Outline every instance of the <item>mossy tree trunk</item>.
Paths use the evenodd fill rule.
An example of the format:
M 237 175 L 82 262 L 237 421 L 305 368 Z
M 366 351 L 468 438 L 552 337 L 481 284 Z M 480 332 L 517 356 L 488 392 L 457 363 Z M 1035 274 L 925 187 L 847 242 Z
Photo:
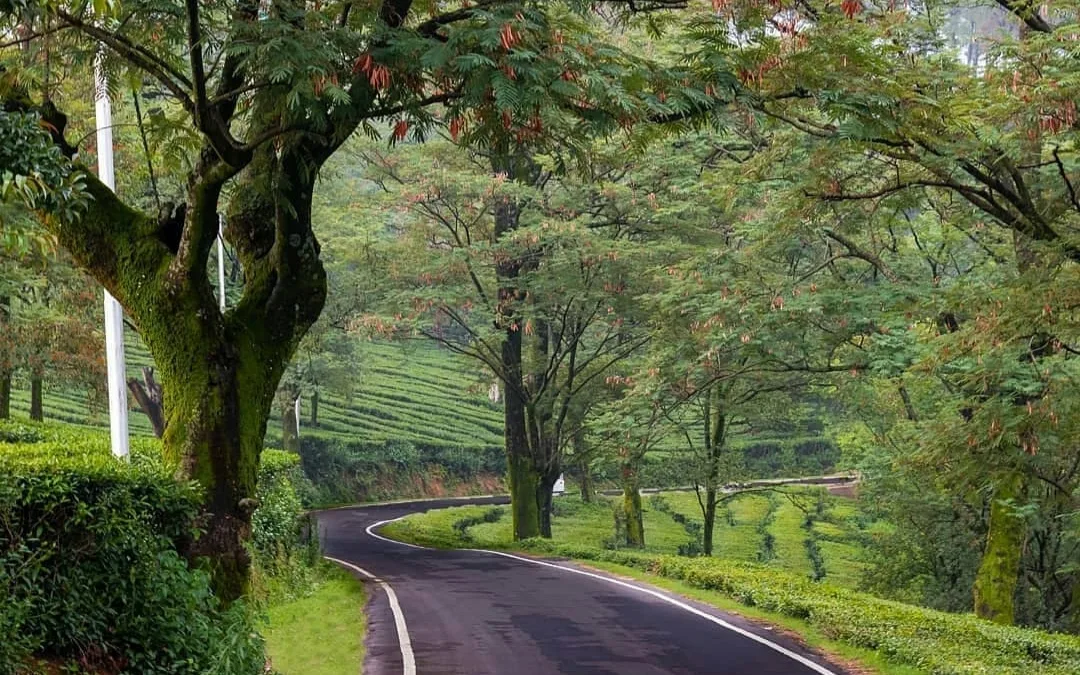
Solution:
M 92 176 L 85 177 L 92 203 L 78 223 L 55 231 L 81 267 L 90 272 L 122 303 L 159 367 L 165 420 L 163 443 L 165 457 L 176 464 L 180 476 L 197 480 L 206 492 L 201 535 L 188 542 L 185 552 L 192 561 L 208 559 L 216 593 L 227 602 L 239 597 L 247 587 L 250 562 L 244 544 L 249 535 L 259 457 L 275 390 L 299 341 L 318 316 L 325 300 L 326 278 L 311 229 L 312 163 L 321 159 L 308 148 L 299 149 L 285 141 L 277 147 L 261 146 L 241 170 L 233 167 L 207 148 L 189 178 L 186 208 L 175 222 L 158 222 L 127 206 Z M 221 313 L 205 270 L 217 231 L 219 198 L 225 181 L 235 178 L 239 183 L 226 218 L 225 236 L 245 269 L 245 292 L 233 310 Z
M 1026 534 L 1026 527 L 1023 519 L 1015 514 L 1011 502 L 1020 499 L 1023 493 L 1023 480 L 1018 473 L 1002 480 L 995 488 L 991 496 L 990 512 L 986 544 L 974 584 L 974 609 L 977 616 L 1001 624 L 1012 625 L 1015 620 L 1015 598 Z
M 504 439 L 508 468 L 508 487 L 510 493 L 514 540 L 520 540 L 540 536 L 540 515 L 536 496 L 540 487 L 540 476 L 536 469 L 530 452 L 526 416 L 526 402 L 520 378 L 522 355 L 522 332 L 517 330 L 507 330 L 502 343 L 502 366 L 507 380 L 517 380 L 517 387 L 507 384 L 504 399 Z
M 320 397 L 317 388 L 312 393 L 310 399 L 310 406 L 311 410 L 310 415 L 310 426 L 317 427 L 319 423 L 318 420 L 318 409 Z
M 524 380 L 524 320 L 521 313 L 522 295 L 517 287 L 517 281 L 526 264 L 520 257 L 508 256 L 496 263 L 496 275 L 498 282 L 497 298 L 500 312 L 497 322 L 503 333 L 498 374 L 504 387 L 504 444 L 507 457 L 508 475 L 508 489 L 510 493 L 513 534 L 515 541 L 541 536 L 540 511 L 537 496 L 540 490 L 541 476 L 534 461 L 530 446 L 528 412 L 528 396 Z M 498 201 L 495 206 L 495 240 L 508 235 L 518 227 L 520 207 L 512 200 Z M 497 171 L 505 168 L 497 164 L 492 167 Z M 508 166 L 513 169 L 513 162 L 507 161 Z
M 43 391 L 43 374 L 40 366 L 36 366 L 32 369 L 30 381 L 30 419 L 39 422 L 44 422 Z

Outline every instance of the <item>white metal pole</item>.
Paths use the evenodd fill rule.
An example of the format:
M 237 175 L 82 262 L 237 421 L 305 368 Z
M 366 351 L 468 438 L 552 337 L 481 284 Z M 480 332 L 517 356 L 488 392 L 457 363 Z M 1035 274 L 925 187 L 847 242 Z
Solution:
M 299 395 L 295 400 L 294 407 L 294 414 L 296 426 L 296 434 L 298 440 L 300 436 L 300 426 L 301 404 Z
M 224 224 L 224 216 L 219 214 L 219 231 L 217 239 L 218 274 L 219 303 L 221 312 L 224 313 L 226 309 L 225 270 L 225 258 L 223 232 Z
M 118 301 L 106 289 L 104 297 L 107 373 L 108 377 L 110 424 L 112 453 L 117 457 L 127 459 L 129 455 L 128 420 L 128 409 L 125 379 L 125 366 L 123 310 Z M 98 166 L 98 179 L 110 189 L 115 189 L 111 108 L 104 75 L 99 63 L 95 71 L 96 89 L 96 111 Z

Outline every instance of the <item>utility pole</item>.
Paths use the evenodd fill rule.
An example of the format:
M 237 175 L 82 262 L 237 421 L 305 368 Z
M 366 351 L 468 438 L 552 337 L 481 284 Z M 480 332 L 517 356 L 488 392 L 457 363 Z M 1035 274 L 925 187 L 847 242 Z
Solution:
M 104 296 L 107 374 L 108 378 L 111 445 L 113 455 L 126 460 L 129 456 L 128 415 L 127 390 L 125 380 L 125 366 L 123 309 L 117 300 L 106 289 Z M 98 167 L 98 179 L 111 190 L 115 190 L 111 106 L 108 96 L 105 76 L 99 61 L 95 70 L 96 90 L 96 112 Z

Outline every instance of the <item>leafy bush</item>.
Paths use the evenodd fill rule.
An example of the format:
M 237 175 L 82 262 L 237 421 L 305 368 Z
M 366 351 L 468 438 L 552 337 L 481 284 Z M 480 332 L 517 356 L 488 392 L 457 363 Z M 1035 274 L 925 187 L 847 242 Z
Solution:
M 0 591 L 6 599 L 0 607 L 0 673 L 17 672 L 31 654 L 47 653 L 52 663 L 135 673 L 257 673 L 263 666 L 261 639 L 254 632 L 242 603 L 223 610 L 212 594 L 206 573 L 191 569 L 176 550 L 191 535 L 201 495 L 193 484 L 178 483 L 167 468 L 140 452 L 131 464 L 117 462 L 89 438 L 66 447 L 57 441 L 25 445 L 0 444 L 0 552 Z
M 0 443 L 35 443 L 45 440 L 40 430 L 36 427 L 14 422 L 7 420 L 0 420 Z
M 252 516 L 252 547 L 254 555 L 254 587 L 260 600 L 268 602 L 293 599 L 304 596 L 313 590 L 316 582 L 315 566 L 320 559 L 317 541 L 309 519 L 303 512 L 302 500 L 296 487 L 306 481 L 300 468 L 298 455 L 278 450 L 266 449 L 261 456 L 257 496 L 259 504 Z

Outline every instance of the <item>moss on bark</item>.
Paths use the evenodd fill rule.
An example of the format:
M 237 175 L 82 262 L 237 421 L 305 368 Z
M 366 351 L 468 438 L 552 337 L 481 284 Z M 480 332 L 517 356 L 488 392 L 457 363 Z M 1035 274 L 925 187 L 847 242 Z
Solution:
M 1015 514 L 1011 502 L 1021 497 L 1023 492 L 1021 475 L 1016 474 L 1003 479 L 993 491 L 986 545 L 974 583 L 974 609 L 977 616 L 1002 624 L 1011 625 L 1015 620 L 1015 596 L 1026 533 L 1024 520 Z

